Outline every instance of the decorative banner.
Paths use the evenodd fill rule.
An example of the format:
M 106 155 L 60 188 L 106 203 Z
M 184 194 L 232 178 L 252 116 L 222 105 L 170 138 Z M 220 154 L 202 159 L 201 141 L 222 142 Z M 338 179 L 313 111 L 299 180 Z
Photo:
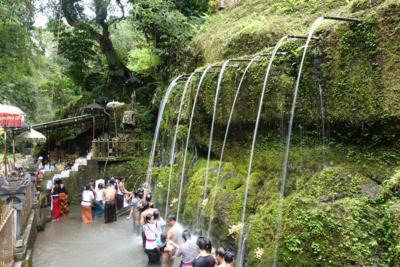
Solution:
M 19 127 L 24 126 L 24 115 L 25 115 L 23 111 L 17 107 L 9 105 L 0 104 L 0 126 L 3 127 Z
M 12 115 L 8 114 L 0 113 L 0 126 L 3 127 L 20 127 L 24 126 L 24 115 Z

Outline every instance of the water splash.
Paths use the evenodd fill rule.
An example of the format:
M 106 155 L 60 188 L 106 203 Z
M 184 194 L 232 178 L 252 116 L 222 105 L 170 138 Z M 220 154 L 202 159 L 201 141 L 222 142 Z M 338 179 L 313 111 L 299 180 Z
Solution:
M 274 49 L 271 56 L 267 69 L 261 94 L 260 99 L 257 116 L 254 130 L 250 155 L 248 168 L 247 172 L 245 190 L 244 197 L 242 214 L 241 221 L 244 225 L 245 221 L 246 214 L 249 185 L 252 168 L 256 141 L 261 114 L 265 92 L 267 87 L 270 74 L 274 60 L 278 51 L 283 44 L 288 38 L 288 36 L 284 36 L 279 40 Z M 244 255 L 243 236 L 243 228 L 240 233 L 239 244 L 239 255 Z M 240 257 L 237 262 L 239 262 L 237 266 L 242 267 L 244 262 L 244 258 Z
M 215 184 L 218 185 L 221 173 L 225 148 L 227 139 L 229 134 L 230 127 L 237 101 L 239 97 L 243 82 L 250 68 L 255 62 L 261 58 L 260 56 L 257 56 L 252 58 L 246 67 L 242 75 L 235 94 L 233 102 L 231 107 L 229 116 L 222 145 L 217 173 L 216 182 Z M 211 216 L 209 220 L 208 229 L 207 235 L 210 236 L 210 234 L 212 226 L 213 217 Z
M 274 257 L 274 261 L 273 266 L 276 267 L 278 263 L 279 257 L 278 253 L 280 241 L 282 226 L 282 220 L 284 204 L 284 194 L 286 182 L 289 156 L 291 139 L 294 119 L 299 88 L 304 63 L 308 49 L 310 43 L 313 35 L 316 30 L 324 21 L 324 17 L 319 17 L 313 24 L 310 29 L 307 40 L 305 45 L 299 70 L 296 82 L 291 109 L 291 113 L 289 121 L 288 131 L 285 154 L 283 164 L 283 169 L 281 178 L 280 191 L 280 196 L 279 209 L 277 221 L 277 227 L 275 239 Z
M 189 145 L 192 126 L 195 110 L 200 90 L 205 78 L 210 70 L 213 66 L 214 65 L 209 65 L 204 71 L 202 74 L 198 84 L 194 98 L 190 117 L 188 131 L 187 133 L 185 145 L 183 159 L 181 172 L 180 183 L 178 201 L 177 216 L 176 214 L 177 220 L 179 222 L 182 194 L 184 177 L 185 175 L 185 170 L 186 166 L 188 149 Z
M 180 75 L 173 80 L 168 87 L 166 92 L 162 100 L 159 110 L 158 115 L 157 122 L 154 134 L 152 146 L 150 154 L 148 167 L 146 175 L 146 182 L 150 187 L 151 185 L 152 173 L 152 170 L 154 162 L 155 152 L 157 144 L 161 123 L 163 119 L 163 116 L 167 102 L 171 93 L 177 84 L 178 80 L 183 76 L 181 75 Z
M 165 211 L 165 217 L 168 213 L 168 210 L 170 194 L 171 183 L 173 172 L 173 167 L 175 156 L 176 145 L 180 122 L 182 114 L 185 99 L 188 89 L 189 88 L 194 75 L 195 75 L 195 72 L 192 72 L 186 81 L 182 95 L 180 100 L 180 104 L 176 123 L 175 130 L 172 143 L 170 155 L 170 163 L 169 161 L 170 166 L 169 171 L 168 184 L 166 200 Z

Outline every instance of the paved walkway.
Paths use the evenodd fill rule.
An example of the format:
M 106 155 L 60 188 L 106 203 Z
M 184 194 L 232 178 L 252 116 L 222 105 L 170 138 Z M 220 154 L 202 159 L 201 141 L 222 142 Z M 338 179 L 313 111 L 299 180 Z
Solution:
M 51 222 L 46 225 L 45 231 L 38 233 L 33 253 L 33 267 L 100 267 L 104 266 L 117 267 L 141 267 L 147 266 L 147 257 L 144 253 L 141 244 L 141 238 L 137 237 L 133 234 L 132 221 L 122 217 L 115 223 L 105 225 L 102 219 L 97 221 L 92 224 L 84 225 L 81 221 L 80 207 L 71 207 L 71 215 L 56 222 Z

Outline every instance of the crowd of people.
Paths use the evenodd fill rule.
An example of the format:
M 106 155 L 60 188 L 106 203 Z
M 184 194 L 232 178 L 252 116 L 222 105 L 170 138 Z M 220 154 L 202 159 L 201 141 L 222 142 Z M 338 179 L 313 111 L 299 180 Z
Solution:
M 104 223 L 111 223 L 117 220 L 117 210 L 123 207 L 130 207 L 129 215 L 125 218 L 133 221 L 133 227 L 136 234 L 142 237 L 143 250 L 148 257 L 149 266 L 155 266 L 170 267 L 174 266 L 175 261 L 179 260 L 180 266 L 185 267 L 234 267 L 235 254 L 233 250 L 221 248 L 214 249 L 210 239 L 200 235 L 192 235 L 191 231 L 182 227 L 177 221 L 175 214 L 169 214 L 165 221 L 152 200 L 152 196 L 150 188 L 145 185 L 133 192 L 128 191 L 125 187 L 125 178 L 119 179 L 113 177 L 108 180 L 100 179 L 86 185 L 82 193 L 81 211 L 83 223 L 92 223 L 95 219 L 104 215 Z
M 125 181 L 125 177 L 119 180 L 113 177 L 109 180 L 99 179 L 86 185 L 85 186 L 82 195 L 81 210 L 83 223 L 92 223 L 96 217 L 98 218 L 104 215 L 104 223 L 111 223 L 117 220 L 117 211 L 123 207 L 126 202 L 130 201 L 132 193 L 126 190 L 124 185 Z
M 135 226 L 136 231 L 139 229 L 142 236 L 144 250 L 148 257 L 149 262 L 149 266 L 173 267 L 175 260 L 180 260 L 180 266 L 185 267 L 234 267 L 235 254 L 231 249 L 226 250 L 221 247 L 217 249 L 213 248 L 212 244 L 210 239 L 201 235 L 197 237 L 193 236 L 189 230 L 184 228 L 178 223 L 174 214 L 168 214 L 166 222 L 162 217 L 152 201 L 151 191 L 147 188 L 139 188 L 133 195 L 131 202 L 132 207 L 128 219 L 132 218 L 137 218 Z

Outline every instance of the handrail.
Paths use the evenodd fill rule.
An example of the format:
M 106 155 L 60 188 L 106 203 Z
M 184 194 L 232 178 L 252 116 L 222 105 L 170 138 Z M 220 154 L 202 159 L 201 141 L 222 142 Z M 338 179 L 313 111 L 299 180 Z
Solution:
M 93 140 L 92 143 L 93 159 L 123 159 L 130 158 L 135 155 L 144 151 L 151 145 L 151 141 L 143 140 L 118 140 L 107 139 L 103 140 Z
M 13 201 L 12 201 L 7 204 L 7 205 L 1 213 L 0 220 L 0 233 L 2 230 L 9 218 L 13 213 L 14 212 Z M 3 215 L 4 214 L 6 215 Z

